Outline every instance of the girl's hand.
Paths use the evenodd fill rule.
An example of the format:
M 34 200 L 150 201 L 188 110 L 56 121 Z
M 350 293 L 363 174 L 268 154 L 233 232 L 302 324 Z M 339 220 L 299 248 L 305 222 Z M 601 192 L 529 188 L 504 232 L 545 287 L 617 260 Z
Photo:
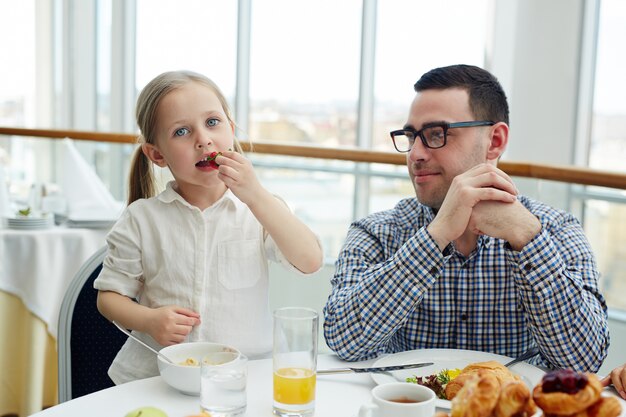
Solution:
M 238 152 L 230 151 L 225 151 L 221 153 L 223 154 L 216 157 L 215 162 L 219 165 L 218 170 L 218 178 L 223 181 L 228 188 L 245 204 L 249 205 L 257 200 L 259 195 L 262 191 L 262 187 L 257 178 L 252 165 L 250 161 Z
M 626 399 L 626 364 L 625 364 L 614 369 L 609 376 L 607 376 L 600 381 L 603 386 L 606 387 L 613 384 L 616 390 L 620 396 L 624 399 Z
M 200 324 L 200 318 L 199 314 L 189 309 L 171 305 L 152 309 L 147 321 L 147 333 L 161 345 L 167 346 L 183 342 L 194 326 Z

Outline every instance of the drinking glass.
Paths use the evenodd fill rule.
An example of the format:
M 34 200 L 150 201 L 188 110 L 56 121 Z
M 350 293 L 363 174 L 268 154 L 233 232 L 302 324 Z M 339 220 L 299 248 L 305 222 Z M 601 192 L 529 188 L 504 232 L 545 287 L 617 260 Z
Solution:
M 237 352 L 213 352 L 203 357 L 201 364 L 200 397 L 201 409 L 214 417 L 232 417 L 241 415 L 245 412 L 247 403 L 246 390 L 247 368 L 247 357 Z
M 282 417 L 304 417 L 313 415 L 315 404 L 315 395 L 318 340 L 318 315 L 316 311 L 308 308 L 292 307 L 286 307 L 274 311 L 273 370 L 273 414 Z

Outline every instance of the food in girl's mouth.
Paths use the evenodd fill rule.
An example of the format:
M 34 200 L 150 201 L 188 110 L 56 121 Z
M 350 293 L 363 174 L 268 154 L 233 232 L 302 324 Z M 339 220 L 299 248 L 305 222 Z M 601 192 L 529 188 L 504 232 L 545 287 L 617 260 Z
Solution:
M 195 166 L 203 167 L 208 166 L 212 168 L 216 169 L 220 166 L 215 162 L 216 157 L 222 155 L 222 152 L 212 152 L 211 154 L 204 159 L 195 164 L 197 165 Z

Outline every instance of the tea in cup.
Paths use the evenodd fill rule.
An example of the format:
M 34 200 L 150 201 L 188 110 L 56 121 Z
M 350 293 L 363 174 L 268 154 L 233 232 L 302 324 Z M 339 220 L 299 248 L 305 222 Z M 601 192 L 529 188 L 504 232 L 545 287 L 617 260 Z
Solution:
M 436 395 L 431 389 L 416 384 L 399 382 L 379 385 L 372 390 L 372 401 L 361 406 L 358 417 L 432 417 L 435 412 L 435 405 Z

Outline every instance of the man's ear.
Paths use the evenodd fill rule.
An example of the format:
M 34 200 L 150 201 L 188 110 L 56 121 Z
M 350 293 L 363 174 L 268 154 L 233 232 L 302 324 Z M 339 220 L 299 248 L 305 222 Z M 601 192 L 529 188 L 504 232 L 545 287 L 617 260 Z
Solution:
M 155 164 L 160 167 L 166 167 L 167 163 L 165 159 L 158 149 L 152 144 L 145 143 L 141 145 L 143 153 Z
M 507 124 L 503 122 L 499 122 L 491 127 L 491 134 L 489 146 L 487 152 L 487 160 L 492 161 L 497 161 L 501 157 L 505 150 L 508 144 L 508 140 L 509 128 Z

